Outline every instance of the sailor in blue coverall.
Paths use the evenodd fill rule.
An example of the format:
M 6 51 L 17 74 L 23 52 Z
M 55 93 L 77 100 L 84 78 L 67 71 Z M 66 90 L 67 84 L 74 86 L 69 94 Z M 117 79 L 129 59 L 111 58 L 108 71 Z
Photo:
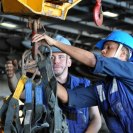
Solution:
M 98 132 L 101 126 L 101 121 L 100 114 L 98 108 L 99 107 L 92 107 L 89 109 L 88 107 L 84 108 L 77 109 L 66 106 L 60 103 L 60 106 L 66 116 L 67 121 L 70 133 L 86 133 L 84 132 L 93 133 Z M 87 79 L 82 77 L 77 77 L 68 73 L 68 69 L 71 65 L 71 61 L 70 56 L 69 56 L 57 48 L 53 47 L 52 48 L 52 54 L 53 66 L 53 70 L 55 74 L 57 81 L 61 83 L 66 89 L 68 89 L 72 90 L 79 86 L 82 88 L 88 87 L 90 84 L 90 80 Z M 54 38 L 54 39 L 67 45 L 71 45 L 69 41 L 67 39 L 60 35 L 56 35 Z M 90 118 L 90 114 L 92 116 L 93 114 L 93 117 Z
M 63 112 L 66 116 L 69 129 L 69 132 L 72 133 L 84 133 L 87 129 L 89 125 L 90 121 L 89 114 L 89 109 L 88 107 L 84 108 L 77 109 L 66 106 L 63 106 L 62 104 L 60 105 Z M 84 88 L 85 86 L 88 87 L 90 83 L 90 81 L 84 78 L 82 78 L 76 77 L 72 75 L 68 75 L 68 81 L 63 85 L 65 88 L 73 90 L 75 88 L 81 86 Z
M 71 46 L 67 46 L 53 39 L 46 35 L 39 36 L 35 35 L 33 39 L 33 43 L 39 41 L 43 39 L 48 42 L 49 45 L 53 45 L 59 48 L 65 52 L 69 55 L 87 66 L 91 68 L 93 73 L 100 73 L 106 75 L 106 79 L 97 83 L 97 84 L 92 86 L 87 89 L 83 89 L 69 90 L 66 91 L 62 85 L 58 84 L 58 89 L 57 94 L 64 104 L 68 104 L 70 107 L 74 107 L 78 108 L 98 105 L 101 110 L 104 117 L 107 125 L 111 133 L 133 133 L 133 64 L 128 60 L 132 59 L 133 45 L 133 37 L 129 34 L 123 31 L 117 30 L 112 32 L 109 36 L 102 40 L 95 45 L 102 50 L 101 55 L 97 55 L 85 50 Z

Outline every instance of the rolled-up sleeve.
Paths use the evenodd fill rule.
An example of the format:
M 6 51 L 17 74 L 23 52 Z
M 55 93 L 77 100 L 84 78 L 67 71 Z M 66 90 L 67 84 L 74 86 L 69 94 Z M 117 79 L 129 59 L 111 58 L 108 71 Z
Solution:
M 69 107 L 80 108 L 95 106 L 97 105 L 97 100 L 94 88 L 91 86 L 87 88 L 80 88 L 72 90 L 67 90 L 68 94 L 68 100 L 69 98 L 68 102 L 68 105 Z

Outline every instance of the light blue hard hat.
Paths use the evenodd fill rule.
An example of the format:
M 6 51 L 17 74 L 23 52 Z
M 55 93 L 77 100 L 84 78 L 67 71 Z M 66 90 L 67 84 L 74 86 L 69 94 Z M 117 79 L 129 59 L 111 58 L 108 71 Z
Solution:
M 104 39 L 103 39 L 96 44 L 96 47 L 100 48 L 98 49 L 103 49 L 104 43 L 108 41 L 111 41 L 122 44 L 132 50 L 133 50 L 133 36 L 132 36 L 126 32 L 120 30 L 116 30 L 114 31 L 110 34 Z
M 67 45 L 71 45 L 71 44 L 68 39 L 67 39 L 60 35 L 56 35 L 53 39 L 54 39 L 58 41 Z M 61 50 L 53 46 L 51 47 L 52 51 L 53 52 L 63 52 Z

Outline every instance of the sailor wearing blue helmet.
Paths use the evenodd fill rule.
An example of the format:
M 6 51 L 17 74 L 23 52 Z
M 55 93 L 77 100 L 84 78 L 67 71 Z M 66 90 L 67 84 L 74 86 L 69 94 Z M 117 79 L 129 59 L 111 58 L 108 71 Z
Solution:
M 127 47 L 127 48 L 129 51 L 129 59 L 132 58 L 133 43 L 133 37 L 127 33 L 119 30 L 115 30 L 117 31 L 114 31 L 110 34 L 104 39 L 100 41 L 96 44 L 96 48 L 97 47 L 102 50 L 104 46 L 104 45 L 107 41 L 111 41 L 115 42 L 119 44 L 119 48 L 118 48 L 117 52 L 114 57 L 116 57 L 119 52 L 119 51 L 123 46 Z
M 114 31 L 108 36 L 104 39 L 98 42 L 96 45 L 98 47 L 102 50 L 100 55 L 98 55 L 88 51 L 72 46 L 67 46 L 53 39 L 46 35 L 40 36 L 42 35 L 35 35 L 32 42 L 37 42 L 43 39 L 49 43 L 49 45 L 57 47 L 78 61 L 84 64 L 88 67 L 92 68 L 92 73 L 99 73 L 107 75 L 105 79 L 99 81 L 94 85 L 89 87 L 89 89 L 77 89 L 72 91 L 70 90 L 65 90 L 59 83 L 58 85 L 57 96 L 61 99 L 63 103 L 67 103 L 69 106 L 78 108 L 79 107 L 93 106 L 98 105 L 103 115 L 106 122 L 107 126 L 111 133 L 133 133 L 133 64 L 127 60 L 131 59 L 133 48 L 133 37 L 126 32 L 119 30 Z
M 97 105 L 96 107 L 92 107 L 89 109 L 88 107 L 84 108 L 77 109 L 62 105 L 61 103 L 60 106 L 66 116 L 69 129 L 69 132 L 72 133 L 80 133 L 89 132 L 91 133 L 96 132 L 100 129 L 101 125 L 101 119 L 99 111 Z M 85 78 L 80 78 L 68 73 L 68 69 L 71 65 L 71 61 L 70 56 L 69 56 L 56 47 L 51 47 L 52 51 L 53 68 L 57 81 L 63 85 L 66 89 L 70 89 L 72 90 L 77 87 L 81 86 L 84 87 L 88 87 L 90 84 L 90 80 L 89 80 Z M 60 35 L 57 35 L 53 38 L 56 40 L 66 45 L 70 46 L 71 44 L 68 39 L 67 39 Z M 98 126 L 95 126 L 96 125 Z

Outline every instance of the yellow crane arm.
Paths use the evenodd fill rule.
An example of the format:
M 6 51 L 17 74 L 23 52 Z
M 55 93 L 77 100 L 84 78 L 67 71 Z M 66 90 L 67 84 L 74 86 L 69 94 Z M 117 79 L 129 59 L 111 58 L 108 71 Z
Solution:
M 65 20 L 67 15 L 68 10 L 80 2 L 82 0 L 72 0 L 72 2 L 71 3 L 67 2 L 65 2 L 61 4 L 55 3 L 53 3 L 47 0 L 47 3 L 46 0 L 12 0 L 12 3 L 11 0 L 2 0 L 2 2 L 3 12 L 5 13 L 17 15 L 23 15 L 34 16 L 36 13 L 36 15 L 40 15 L 52 17 L 61 19 Z

